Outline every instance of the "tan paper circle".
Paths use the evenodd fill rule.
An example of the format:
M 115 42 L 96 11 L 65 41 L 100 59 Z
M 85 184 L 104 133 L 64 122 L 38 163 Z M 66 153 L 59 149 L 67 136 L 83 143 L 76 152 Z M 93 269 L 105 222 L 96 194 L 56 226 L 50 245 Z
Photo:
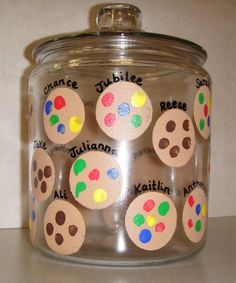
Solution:
M 55 170 L 54 165 L 50 157 L 47 153 L 47 152 L 42 149 L 37 149 L 34 153 L 32 158 L 31 167 L 31 178 L 32 192 L 34 196 L 37 200 L 41 202 L 46 200 L 51 194 L 54 187 L 55 181 Z
M 210 134 L 211 114 L 211 97 L 209 88 L 206 86 L 201 86 L 198 91 L 195 97 L 194 106 L 194 117 L 195 123 L 200 134 L 204 139 L 208 139 L 208 138 Z
M 31 95 L 29 95 L 28 98 L 28 131 L 29 141 L 32 141 L 34 138 L 36 130 L 36 122 L 35 105 L 35 101 L 33 96 Z
M 107 207 L 114 203 L 120 195 L 122 186 L 122 175 L 120 167 L 117 161 L 110 155 L 102 152 L 96 151 L 91 151 L 82 155 L 77 159 L 76 159 L 71 168 L 69 182 L 70 180 L 70 189 L 75 199 L 82 205 L 88 208 L 93 209 L 102 209 Z
M 68 202 L 63 200 L 56 200 L 51 203 L 48 207 L 45 214 L 44 219 L 44 233 L 47 244 L 53 251 L 59 254 L 69 255 L 78 252 L 82 245 L 84 241 L 85 235 L 85 226 L 84 221 L 81 214 L 78 209 Z
M 34 205 L 33 204 L 31 211 L 30 209 L 29 222 L 30 238 L 32 243 L 34 242 L 36 237 L 37 231 L 38 216 Z
M 99 98 L 97 103 L 96 110 L 96 118 L 99 125 L 104 132 L 106 134 L 110 137 L 117 140 L 133 140 L 137 138 L 143 134 L 150 124 L 152 119 L 152 106 L 150 100 L 148 96 L 143 89 L 134 83 L 126 82 L 118 82 L 112 84 L 105 89 Z
M 195 243 L 199 242 L 203 237 L 205 233 L 207 222 L 207 213 L 208 215 L 207 206 L 207 200 L 204 191 L 200 188 L 196 188 L 188 197 L 186 200 L 183 211 L 183 222 L 184 230 L 189 240 Z
M 190 159 L 194 151 L 195 145 L 195 133 L 194 128 L 192 122 L 190 118 L 184 111 L 176 109 L 172 109 L 165 112 L 160 116 L 155 125 L 153 131 L 152 139 L 154 148 L 157 154 L 164 164 L 173 167 L 180 167 L 185 165 Z
M 130 205 L 127 211 L 125 218 L 125 224 L 127 232 L 132 242 L 138 247 L 145 250 L 157 250 L 163 247 L 171 240 L 174 233 L 176 229 L 177 221 L 177 213 L 174 204 L 170 198 L 165 195 L 161 193 L 155 192 L 149 192 L 141 195 L 134 199 Z
M 70 89 L 66 88 L 57 88 L 51 92 L 46 101 L 44 107 L 44 127 L 47 135 L 50 140 L 55 143 L 60 144 L 65 144 L 69 142 L 75 138 L 81 131 L 84 124 L 85 118 L 85 112 L 83 103 L 78 94 L 74 91 Z

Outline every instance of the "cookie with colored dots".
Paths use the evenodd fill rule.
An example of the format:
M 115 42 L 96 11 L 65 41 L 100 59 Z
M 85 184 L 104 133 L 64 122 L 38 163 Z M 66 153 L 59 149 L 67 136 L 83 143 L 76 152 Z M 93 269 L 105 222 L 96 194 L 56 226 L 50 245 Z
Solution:
M 55 143 L 60 144 L 65 144 L 69 142 L 75 138 L 81 131 L 84 124 L 85 116 L 85 112 L 83 103 L 78 94 L 74 91 L 70 89 L 66 88 L 57 88 L 51 92 L 46 101 L 44 107 L 44 127 L 47 135 L 50 140 Z
M 163 113 L 157 121 L 154 127 L 152 138 L 154 148 L 157 154 L 162 161 L 164 163 L 169 166 L 176 167 L 180 167 L 185 165 L 190 159 L 193 154 L 195 146 L 195 133 L 194 128 L 192 122 L 190 118 L 184 111 L 176 109 L 172 109 Z
M 106 88 L 101 95 L 98 100 L 96 108 L 96 118 L 99 125 L 104 132 L 106 134 L 110 137 L 117 140 L 132 140 L 137 138 L 142 135 L 151 123 L 152 115 L 152 106 L 148 96 L 142 88 L 137 85 L 133 83 L 127 82 L 118 82 L 114 83 Z
M 37 225 L 38 219 L 36 218 L 38 218 L 35 207 L 33 205 L 31 209 L 30 208 L 29 222 L 30 238 L 32 242 L 34 242 L 36 237 L 37 229 Z
M 102 152 L 96 151 L 90 151 L 80 156 L 73 164 L 71 168 L 69 182 L 70 180 L 70 189 L 75 199 L 82 205 L 88 208 L 93 209 L 102 209 L 107 207 L 114 203 L 120 195 L 122 187 L 122 176 L 121 169 L 117 161 L 110 155 Z
M 197 188 L 190 194 L 186 200 L 183 211 L 183 222 L 184 230 L 189 240 L 195 243 L 199 242 L 203 237 L 205 233 L 207 221 L 207 201 L 206 196 L 203 190 L 199 188 Z
M 42 149 L 37 149 L 34 153 L 32 158 L 31 167 L 31 178 L 32 192 L 34 196 L 37 200 L 41 202 L 46 200 L 50 195 L 51 194 L 54 187 L 55 179 L 55 172 L 54 165 L 50 157 L 47 153 L 47 152 Z
M 31 95 L 29 95 L 28 98 L 28 131 L 29 141 L 32 141 L 34 138 L 36 130 L 36 121 L 35 108 L 35 104 L 34 97 Z
M 59 254 L 67 255 L 72 254 L 78 252 L 82 245 L 84 241 L 85 233 L 85 226 L 84 221 L 81 214 L 78 209 L 68 202 L 63 200 L 56 200 L 51 203 L 48 207 L 45 214 L 44 219 L 44 233 L 47 244 L 51 250 Z
M 125 222 L 126 230 L 132 242 L 138 247 L 145 250 L 157 250 L 165 246 L 171 239 L 176 229 L 177 221 L 177 214 L 176 209 L 171 199 L 165 195 L 161 193 L 155 192 L 149 192 L 141 195 L 134 199 L 127 210 L 125 218 Z
M 194 119 L 198 130 L 200 134 L 204 139 L 208 139 L 209 135 L 210 135 L 211 117 L 211 97 L 209 88 L 207 86 L 203 86 L 201 87 L 200 87 L 195 97 L 194 106 Z

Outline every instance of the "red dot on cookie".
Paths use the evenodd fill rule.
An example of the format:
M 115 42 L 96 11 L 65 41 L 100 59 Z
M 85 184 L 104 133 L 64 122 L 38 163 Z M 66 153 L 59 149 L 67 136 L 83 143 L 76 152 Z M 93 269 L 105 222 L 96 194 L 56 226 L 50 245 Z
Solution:
M 54 105 L 57 110 L 59 110 L 65 106 L 66 104 L 66 103 L 63 97 L 61 96 L 57 96 L 54 101 Z
M 188 227 L 191 228 L 193 227 L 193 221 L 194 220 L 190 219 L 188 221 Z
M 106 126 L 110 127 L 113 126 L 114 122 L 115 124 L 116 118 L 115 114 L 111 113 L 108 113 L 104 118 L 104 122 Z
M 154 207 L 155 206 L 155 202 L 151 199 L 150 199 L 146 201 L 143 206 L 143 210 L 147 211 L 145 212 L 150 212 Z
M 111 106 L 114 100 L 114 95 L 111 93 L 106 93 L 102 98 L 102 102 L 103 106 L 107 107 Z
M 163 232 L 165 229 L 165 224 L 161 222 L 159 223 L 155 226 L 155 231 L 158 232 Z
M 194 200 L 193 196 L 189 196 L 188 201 L 190 207 L 192 207 L 194 204 Z
M 208 113 L 208 107 L 206 103 L 204 106 L 204 116 L 207 117 Z
M 89 174 L 88 176 L 90 180 L 94 180 L 92 181 L 97 180 L 95 181 L 99 180 L 100 176 L 100 171 L 97 169 L 93 169 Z

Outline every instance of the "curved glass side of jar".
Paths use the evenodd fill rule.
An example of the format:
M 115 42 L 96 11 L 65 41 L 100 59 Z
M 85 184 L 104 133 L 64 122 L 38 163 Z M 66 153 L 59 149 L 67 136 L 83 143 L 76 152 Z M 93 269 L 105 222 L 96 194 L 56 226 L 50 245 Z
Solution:
M 59 259 L 92 264 L 123 265 L 148 265 L 185 258 L 201 250 L 204 245 L 206 237 L 210 157 L 210 137 L 207 131 L 210 126 L 211 90 L 211 80 L 208 74 L 200 65 L 202 61 L 196 57 L 176 50 L 165 48 L 158 52 L 144 51 L 137 48 L 123 49 L 99 49 L 94 50 L 75 48 L 54 51 L 39 58 L 40 64 L 32 73 L 29 84 L 30 94 L 30 142 L 29 146 L 30 182 L 29 186 L 31 239 L 35 247 Z M 66 113 L 59 114 L 67 106 L 81 114 L 79 119 L 74 112 L 70 118 Z M 106 190 L 101 184 L 111 186 L 118 191 L 117 195 Z M 111 181 L 99 183 L 103 174 L 110 176 Z M 67 128 L 72 130 L 75 135 L 67 136 Z M 89 189 L 93 191 L 93 196 L 85 194 Z M 48 215 L 49 207 L 55 218 Z M 71 213 L 75 215 L 76 221 L 72 220 Z M 78 109 L 73 109 L 74 105 L 78 105 Z M 41 156 L 36 155 L 43 151 Z

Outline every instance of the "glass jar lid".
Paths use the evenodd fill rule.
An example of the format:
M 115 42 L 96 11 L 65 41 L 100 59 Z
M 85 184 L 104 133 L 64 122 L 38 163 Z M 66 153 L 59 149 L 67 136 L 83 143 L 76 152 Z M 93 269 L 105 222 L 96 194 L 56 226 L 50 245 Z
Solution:
M 191 61 L 196 64 L 203 65 L 207 58 L 207 53 L 202 47 L 195 43 L 184 39 L 168 35 L 145 32 L 141 30 L 142 22 L 142 15 L 140 10 L 138 7 L 128 4 L 120 3 L 118 4 L 110 4 L 103 7 L 98 10 L 96 19 L 97 31 L 89 33 L 73 33 L 63 36 L 55 37 L 51 40 L 45 41 L 36 47 L 33 51 L 33 57 L 36 57 L 37 61 L 39 62 L 43 60 L 49 55 L 58 51 L 70 52 L 73 48 L 73 53 L 79 54 L 116 52 L 120 52 L 120 50 L 130 50 L 146 54 L 154 54 L 164 56 L 180 58 Z

